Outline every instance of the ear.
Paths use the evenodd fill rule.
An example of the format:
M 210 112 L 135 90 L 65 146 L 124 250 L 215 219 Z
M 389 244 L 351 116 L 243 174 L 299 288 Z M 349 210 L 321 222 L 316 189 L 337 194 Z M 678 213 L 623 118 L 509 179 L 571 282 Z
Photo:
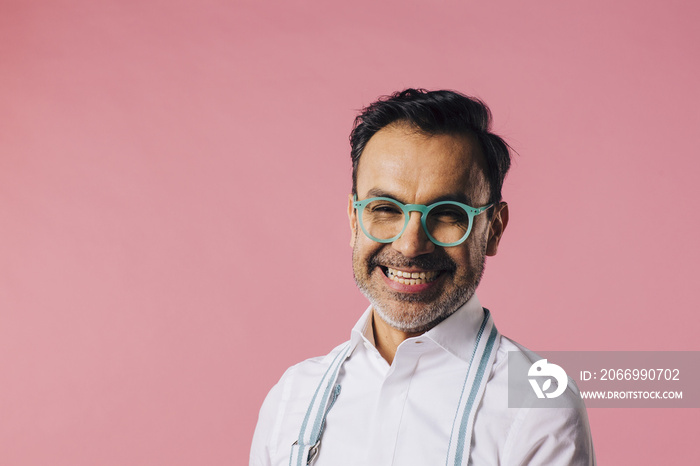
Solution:
M 503 201 L 496 206 L 494 206 L 495 212 L 490 222 L 488 239 L 486 253 L 487 256 L 494 256 L 497 252 L 499 242 L 508 223 L 509 217 L 508 205 Z
M 348 215 L 351 234 L 350 246 L 354 247 L 357 231 L 357 225 L 356 210 L 353 205 L 353 194 L 348 194 Z

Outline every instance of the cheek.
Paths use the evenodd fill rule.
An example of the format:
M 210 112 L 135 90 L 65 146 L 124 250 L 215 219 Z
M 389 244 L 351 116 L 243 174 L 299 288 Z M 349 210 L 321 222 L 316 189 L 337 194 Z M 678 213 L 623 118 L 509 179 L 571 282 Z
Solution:
M 464 274 L 466 270 L 471 269 L 472 265 L 473 257 L 469 250 L 466 248 L 458 252 L 453 252 L 449 251 L 448 255 L 452 261 L 456 264 L 457 269 L 456 274 Z
M 353 260 L 357 262 L 365 260 L 371 255 L 370 245 L 366 244 L 365 238 L 362 237 L 365 236 L 360 233 L 359 235 L 356 229 L 353 233 Z
M 353 251 L 353 262 L 355 266 L 361 267 L 365 270 L 369 269 L 369 263 L 373 257 L 377 255 L 385 245 L 375 242 L 369 239 L 361 232 L 357 232 L 354 242 Z
M 484 252 L 486 246 L 488 242 L 488 238 L 490 223 L 484 218 L 479 218 L 480 221 L 475 223 L 466 242 L 472 250 Z
M 478 238 L 476 235 L 474 237 L 470 236 L 464 244 L 454 248 L 446 248 L 446 251 L 449 257 L 454 261 L 458 268 L 463 274 L 475 268 L 480 266 L 481 259 L 484 255 L 486 246 L 486 240 L 485 235 L 480 234 Z

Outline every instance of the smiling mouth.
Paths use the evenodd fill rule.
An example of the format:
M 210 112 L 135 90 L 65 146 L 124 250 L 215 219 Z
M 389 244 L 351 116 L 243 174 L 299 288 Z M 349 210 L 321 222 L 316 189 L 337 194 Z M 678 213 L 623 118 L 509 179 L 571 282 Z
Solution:
M 402 271 L 388 267 L 380 266 L 385 275 L 391 280 L 404 285 L 420 285 L 429 283 L 433 281 L 440 275 L 440 271 L 434 271 L 408 272 Z

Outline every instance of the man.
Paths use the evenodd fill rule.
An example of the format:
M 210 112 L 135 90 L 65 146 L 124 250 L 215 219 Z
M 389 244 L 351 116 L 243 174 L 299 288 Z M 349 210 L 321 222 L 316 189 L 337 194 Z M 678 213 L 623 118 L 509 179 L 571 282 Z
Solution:
M 348 202 L 354 275 L 357 285 L 372 303 L 351 332 L 351 339 L 324 357 L 311 359 L 290 368 L 264 400 L 250 456 L 250 465 L 400 465 L 586 465 L 595 463 L 587 416 L 572 380 L 564 394 L 565 408 L 508 408 L 508 352 L 519 352 L 534 362 L 539 358 L 498 333 L 488 310 L 483 308 L 474 293 L 484 270 L 485 256 L 494 256 L 508 222 L 508 205 L 501 200 L 501 187 L 511 162 L 508 147 L 501 138 L 489 132 L 490 112 L 481 102 L 454 92 L 409 89 L 372 103 L 357 117 L 351 137 L 354 186 Z

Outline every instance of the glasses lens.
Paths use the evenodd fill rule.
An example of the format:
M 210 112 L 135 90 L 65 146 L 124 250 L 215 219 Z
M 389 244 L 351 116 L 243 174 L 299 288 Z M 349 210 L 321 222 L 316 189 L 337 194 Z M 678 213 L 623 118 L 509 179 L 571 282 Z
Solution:
M 466 211 L 460 206 L 452 204 L 442 204 L 431 209 L 426 218 L 426 225 L 429 232 L 435 240 L 444 243 L 452 243 L 460 241 L 469 230 L 470 219 Z
M 398 235 L 404 227 L 405 221 L 405 215 L 399 205 L 391 201 L 385 200 L 376 200 L 367 204 L 364 208 L 362 215 L 362 222 L 364 230 L 371 236 L 380 240 L 384 240 L 392 238 Z

